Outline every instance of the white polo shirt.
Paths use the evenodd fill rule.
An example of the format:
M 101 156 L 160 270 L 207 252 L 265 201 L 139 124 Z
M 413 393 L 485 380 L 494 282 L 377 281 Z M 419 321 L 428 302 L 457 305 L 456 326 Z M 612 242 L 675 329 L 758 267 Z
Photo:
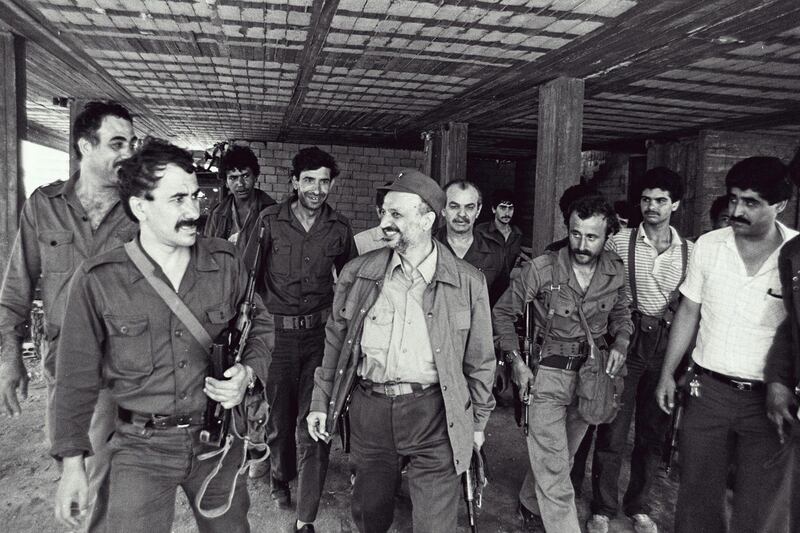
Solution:
M 776 329 L 786 316 L 782 299 L 777 260 L 781 246 L 799 233 L 777 222 L 783 242 L 768 258 L 755 275 L 749 276 L 736 247 L 733 230 L 729 227 L 707 233 L 698 238 L 691 256 L 686 279 L 680 289 L 683 295 L 701 305 L 699 330 L 696 346 L 692 355 L 697 364 L 707 369 L 731 376 L 754 380 L 763 380 L 767 353 L 772 343 Z

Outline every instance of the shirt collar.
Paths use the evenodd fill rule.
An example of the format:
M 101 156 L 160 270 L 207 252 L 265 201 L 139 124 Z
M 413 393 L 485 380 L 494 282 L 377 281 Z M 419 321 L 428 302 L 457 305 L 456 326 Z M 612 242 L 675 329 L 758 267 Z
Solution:
M 430 284 L 433 280 L 437 265 L 438 253 L 435 243 L 431 251 L 415 269 L 419 272 L 426 284 Z M 393 252 L 388 267 L 388 274 L 392 275 L 397 267 L 400 267 L 404 273 L 409 279 L 413 279 L 413 272 L 407 272 L 412 268 L 402 258 L 399 253 Z
M 670 245 L 668 249 L 681 245 L 683 241 L 675 228 L 669 225 L 670 231 L 672 236 Z M 637 239 L 650 245 L 652 244 L 644 229 L 643 223 L 640 223 L 637 233 Z

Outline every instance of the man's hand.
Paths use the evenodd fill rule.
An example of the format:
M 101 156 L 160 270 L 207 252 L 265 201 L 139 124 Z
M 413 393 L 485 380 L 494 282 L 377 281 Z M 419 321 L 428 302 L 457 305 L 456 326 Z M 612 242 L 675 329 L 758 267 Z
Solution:
M 623 352 L 613 347 L 609 350 L 609 356 L 606 368 L 606 373 L 613 377 L 621 370 L 625 362 L 626 358 L 626 354 Z
M 513 362 L 512 371 L 512 379 L 515 385 L 518 387 L 523 403 L 530 404 L 530 397 L 529 393 L 534 381 L 534 375 L 531 370 L 520 357 L 516 357 Z
M 327 416 L 325 412 L 311 411 L 307 417 L 307 424 L 309 433 L 313 440 L 316 441 L 322 440 L 327 443 L 331 441 L 331 435 L 325 430 L 327 418 Z
M 657 385 L 655 393 L 656 399 L 659 406 L 666 414 L 671 414 L 674 407 L 674 400 L 676 388 L 676 384 L 674 378 L 666 373 L 662 372 L 662 374 Z
M 508 370 L 508 366 L 504 364 L 497 364 L 496 369 L 494 386 L 498 394 L 501 394 L 506 391 L 508 387 L 510 382 L 510 378 Z
M 785 433 L 784 428 L 786 424 L 792 424 L 798 421 L 792 415 L 790 410 L 794 408 L 796 404 L 794 396 L 790 388 L 781 383 L 774 382 L 768 384 L 766 401 L 767 415 L 770 420 L 776 427 L 781 445 L 785 440 Z
M 15 339 L 4 343 L 0 360 L 0 399 L 2 411 L 6 413 L 10 416 L 19 416 L 21 413 L 21 408 L 17 398 L 16 389 L 19 388 L 20 394 L 23 400 L 27 399 L 29 378 L 21 356 L 21 347 L 19 342 Z
M 252 370 L 239 362 L 225 371 L 223 375 L 229 379 L 223 380 L 219 380 L 209 377 L 205 378 L 205 386 L 203 390 L 206 395 L 213 400 L 220 403 L 224 409 L 229 409 L 241 404 L 250 381 Z
M 474 447 L 477 451 L 481 449 L 485 441 L 485 435 L 484 431 L 475 431 L 473 439 Z
M 65 457 L 63 461 L 63 471 L 57 489 L 55 503 L 55 514 L 58 521 L 70 528 L 79 528 L 87 510 L 87 501 L 88 485 L 83 456 Z

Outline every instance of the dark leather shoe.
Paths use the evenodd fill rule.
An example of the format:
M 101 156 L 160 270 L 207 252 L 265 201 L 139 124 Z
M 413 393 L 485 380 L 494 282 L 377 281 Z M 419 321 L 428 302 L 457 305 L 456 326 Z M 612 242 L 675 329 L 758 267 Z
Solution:
M 287 482 L 280 481 L 273 477 L 271 477 L 271 499 L 275 502 L 279 509 L 286 510 L 291 508 L 291 499 L 289 485 Z

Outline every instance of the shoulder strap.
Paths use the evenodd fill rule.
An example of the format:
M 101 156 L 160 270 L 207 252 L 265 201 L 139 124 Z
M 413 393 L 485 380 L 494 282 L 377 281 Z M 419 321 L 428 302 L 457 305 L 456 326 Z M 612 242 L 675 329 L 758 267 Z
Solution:
M 156 292 L 184 325 L 209 356 L 213 341 L 208 333 L 196 317 L 175 292 L 162 280 L 155 276 L 153 266 L 140 249 L 136 238 L 124 245 L 125 250 L 131 260 Z
M 541 358 L 541 353 L 549 337 L 554 319 L 555 311 L 553 304 L 553 299 L 558 297 L 560 293 L 561 287 L 560 281 L 554 284 L 553 280 L 556 269 L 556 262 L 554 258 L 550 271 L 551 273 L 550 287 L 551 293 L 547 305 L 547 313 L 546 320 L 539 352 L 538 356 Z M 531 312 L 529 316 L 534 315 Z M 527 305 L 531 305 L 529 302 Z
M 628 252 L 628 258 L 627 265 L 630 291 L 631 293 L 632 302 L 631 306 L 633 310 L 638 310 L 638 300 L 635 279 L 635 249 L 638 232 L 638 227 L 634 227 L 631 232 L 629 241 Z

